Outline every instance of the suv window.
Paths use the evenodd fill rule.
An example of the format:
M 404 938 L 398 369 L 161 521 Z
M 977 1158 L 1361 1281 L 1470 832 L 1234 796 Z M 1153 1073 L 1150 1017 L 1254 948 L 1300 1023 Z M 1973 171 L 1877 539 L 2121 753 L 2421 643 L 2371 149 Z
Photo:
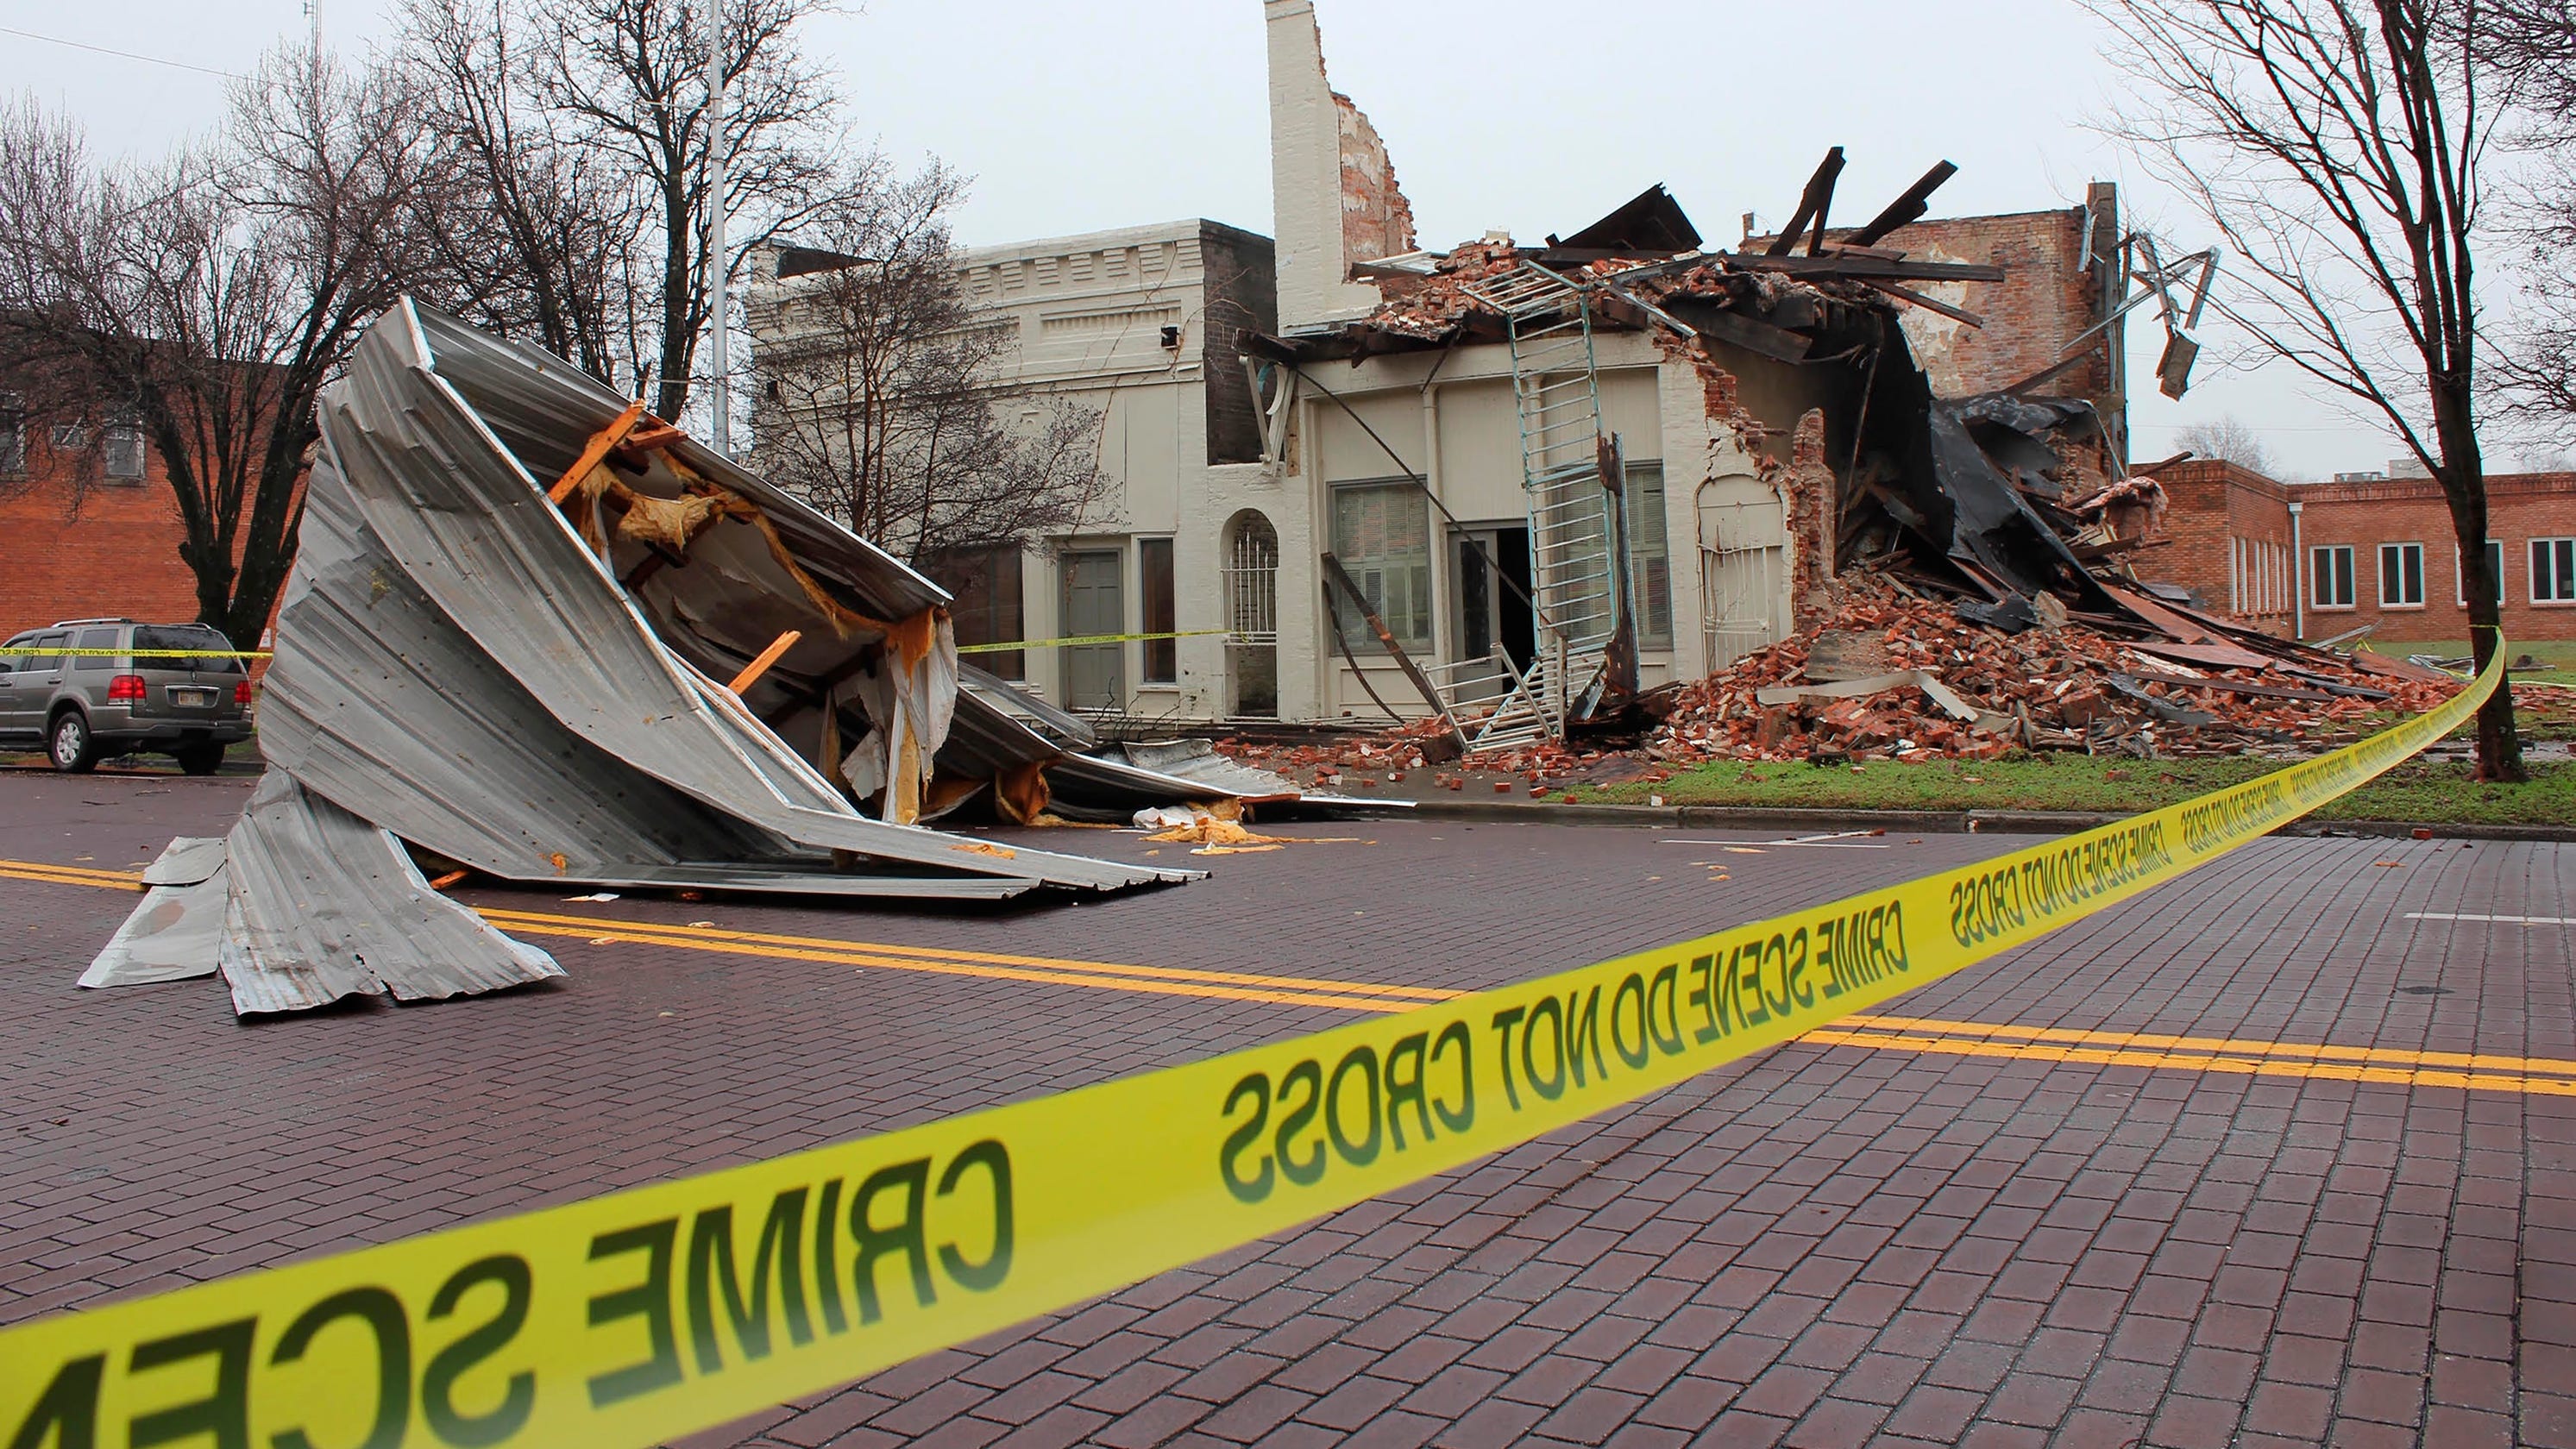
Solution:
M 213 656 L 141 658 L 136 660 L 137 668 L 146 668 L 237 673 L 243 672 L 242 660 L 217 656 L 233 652 L 231 641 L 220 631 L 201 623 L 176 626 L 140 626 L 136 628 L 132 648 L 137 651 L 213 650 Z
M 4 645 L 0 645 L 0 672 L 14 672 L 24 669 L 31 661 L 21 657 L 18 651 L 32 644 L 35 637 L 32 633 L 11 637 Z
M 118 648 L 120 631 L 114 627 L 82 630 L 74 647 L 84 650 L 112 650 Z M 98 671 L 113 670 L 119 661 L 110 654 L 81 654 L 73 657 L 70 662 L 74 669 Z

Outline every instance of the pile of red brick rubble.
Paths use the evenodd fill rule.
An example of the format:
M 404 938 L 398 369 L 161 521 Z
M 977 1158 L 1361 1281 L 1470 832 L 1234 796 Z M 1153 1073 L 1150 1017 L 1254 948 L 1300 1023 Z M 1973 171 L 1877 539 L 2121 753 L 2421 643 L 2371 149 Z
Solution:
M 1839 606 L 1812 627 L 1742 658 L 1715 676 L 1652 692 L 1641 703 L 1651 724 L 1630 736 L 1539 742 L 1445 764 L 1456 752 L 1442 723 L 1428 718 L 1372 735 L 1294 744 L 1222 741 L 1226 753 L 1319 785 L 1399 783 L 1418 771 L 1446 787 L 1465 769 L 1531 781 L 1535 790 L 1573 781 L 1660 780 L 1673 768 L 1712 759 L 1812 760 L 1986 758 L 2017 748 L 2156 757 L 2248 753 L 2294 756 L 2350 741 L 2398 716 L 2430 710 L 2461 686 L 2455 678 L 2379 654 L 2334 652 L 2261 635 L 2185 609 L 2138 600 L 2149 622 L 2093 615 L 2011 631 L 1974 621 L 1889 574 L 1855 572 L 1838 581 Z M 2576 691 L 2523 690 L 2521 706 L 2540 715 L 2576 712 Z
M 1655 758 L 1678 762 L 1712 758 L 1811 759 L 1821 756 L 1987 757 L 2016 747 L 2150 755 L 2297 753 L 2354 737 L 2390 713 L 2429 710 L 2460 686 L 2435 672 L 2365 655 L 2346 656 L 2209 624 L 2208 638 L 2178 641 L 2158 632 L 2076 622 L 2012 633 L 1963 619 L 1946 603 L 1914 595 L 1889 578 L 1862 574 L 1843 581 L 1844 602 L 1823 624 L 1746 656 L 1718 675 L 1685 685 L 1669 696 L 1669 714 L 1646 748 Z M 1819 669 L 1819 650 L 1833 644 L 1834 667 Z

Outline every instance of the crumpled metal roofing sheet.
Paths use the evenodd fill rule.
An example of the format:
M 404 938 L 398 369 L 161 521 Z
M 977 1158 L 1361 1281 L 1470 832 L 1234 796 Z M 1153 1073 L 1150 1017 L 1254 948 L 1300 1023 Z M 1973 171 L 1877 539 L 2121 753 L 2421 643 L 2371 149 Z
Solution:
M 596 430 L 613 422 L 622 404 L 602 386 L 535 354 L 447 321 L 433 357 L 425 312 L 406 303 L 377 324 L 356 347 L 346 378 L 325 392 L 320 413 L 329 457 L 359 518 L 438 611 L 562 726 L 632 770 L 757 830 L 818 853 L 837 849 L 950 874 L 1016 876 L 1067 887 L 1109 888 L 1194 878 L 1194 874 L 1025 850 L 1003 858 L 953 836 L 869 819 L 735 699 L 674 656 L 522 464 L 440 369 L 470 376 L 483 403 L 506 416 L 563 408 L 569 429 Z M 835 558 L 889 588 L 919 587 L 925 603 L 943 597 L 927 582 L 844 533 Z M 728 487 L 755 482 L 709 454 L 704 459 Z M 531 861 L 503 874 L 519 879 L 551 874 Z M 487 790 L 455 804 L 475 810 Z M 374 731 L 336 731 L 366 741 Z
M 228 838 L 226 918 L 217 960 L 240 1014 L 308 1009 L 351 995 L 390 993 L 400 1000 L 437 999 L 519 985 L 565 974 L 549 954 L 503 935 L 474 912 L 431 889 L 398 839 L 302 789 L 290 776 L 272 770 Z
M 405 303 L 378 320 L 323 398 L 298 562 L 280 614 L 262 711 L 263 747 L 273 770 L 224 842 L 178 841 L 152 869 L 154 890 L 83 979 L 88 985 L 162 978 L 209 959 L 224 972 L 239 1012 L 296 1010 L 361 993 L 435 999 L 561 975 L 550 955 L 513 941 L 427 886 L 404 843 L 509 880 L 967 900 L 999 899 L 1043 885 L 1107 890 L 1201 874 L 1006 847 L 869 818 L 744 702 L 673 647 L 538 482 L 620 415 L 624 401 L 563 363 Z M 933 629 L 920 698 L 921 743 L 935 748 L 954 688 L 935 585 L 754 477 L 684 440 L 671 445 L 693 472 L 759 509 L 708 552 L 705 588 L 724 619 L 665 620 L 705 665 L 719 665 L 770 612 L 822 620 L 825 660 L 867 662 L 903 618 Z M 813 579 L 826 579 L 871 614 L 820 598 Z M 1009 751 L 1053 748 L 1015 721 Z

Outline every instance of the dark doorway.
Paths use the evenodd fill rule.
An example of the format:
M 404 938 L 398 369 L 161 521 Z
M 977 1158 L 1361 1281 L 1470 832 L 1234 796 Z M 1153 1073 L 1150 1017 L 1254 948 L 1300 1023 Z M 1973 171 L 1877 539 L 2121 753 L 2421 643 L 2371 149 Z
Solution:
M 1458 621 L 1459 659 L 1484 659 L 1498 644 L 1518 669 L 1527 669 L 1535 653 L 1535 620 L 1526 598 L 1531 586 L 1529 530 L 1521 524 L 1463 529 L 1455 538 Z

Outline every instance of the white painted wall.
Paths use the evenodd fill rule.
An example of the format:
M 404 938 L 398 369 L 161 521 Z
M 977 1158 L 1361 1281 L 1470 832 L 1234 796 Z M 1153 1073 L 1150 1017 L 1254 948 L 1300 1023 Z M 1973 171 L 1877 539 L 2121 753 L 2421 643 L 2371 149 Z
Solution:
M 1279 319 L 1283 330 L 1367 315 L 1381 300 L 1376 288 L 1346 280 L 1351 259 L 1344 251 L 1341 115 L 1326 77 L 1312 0 L 1265 0 L 1270 108 L 1274 230 L 1276 234 Z

